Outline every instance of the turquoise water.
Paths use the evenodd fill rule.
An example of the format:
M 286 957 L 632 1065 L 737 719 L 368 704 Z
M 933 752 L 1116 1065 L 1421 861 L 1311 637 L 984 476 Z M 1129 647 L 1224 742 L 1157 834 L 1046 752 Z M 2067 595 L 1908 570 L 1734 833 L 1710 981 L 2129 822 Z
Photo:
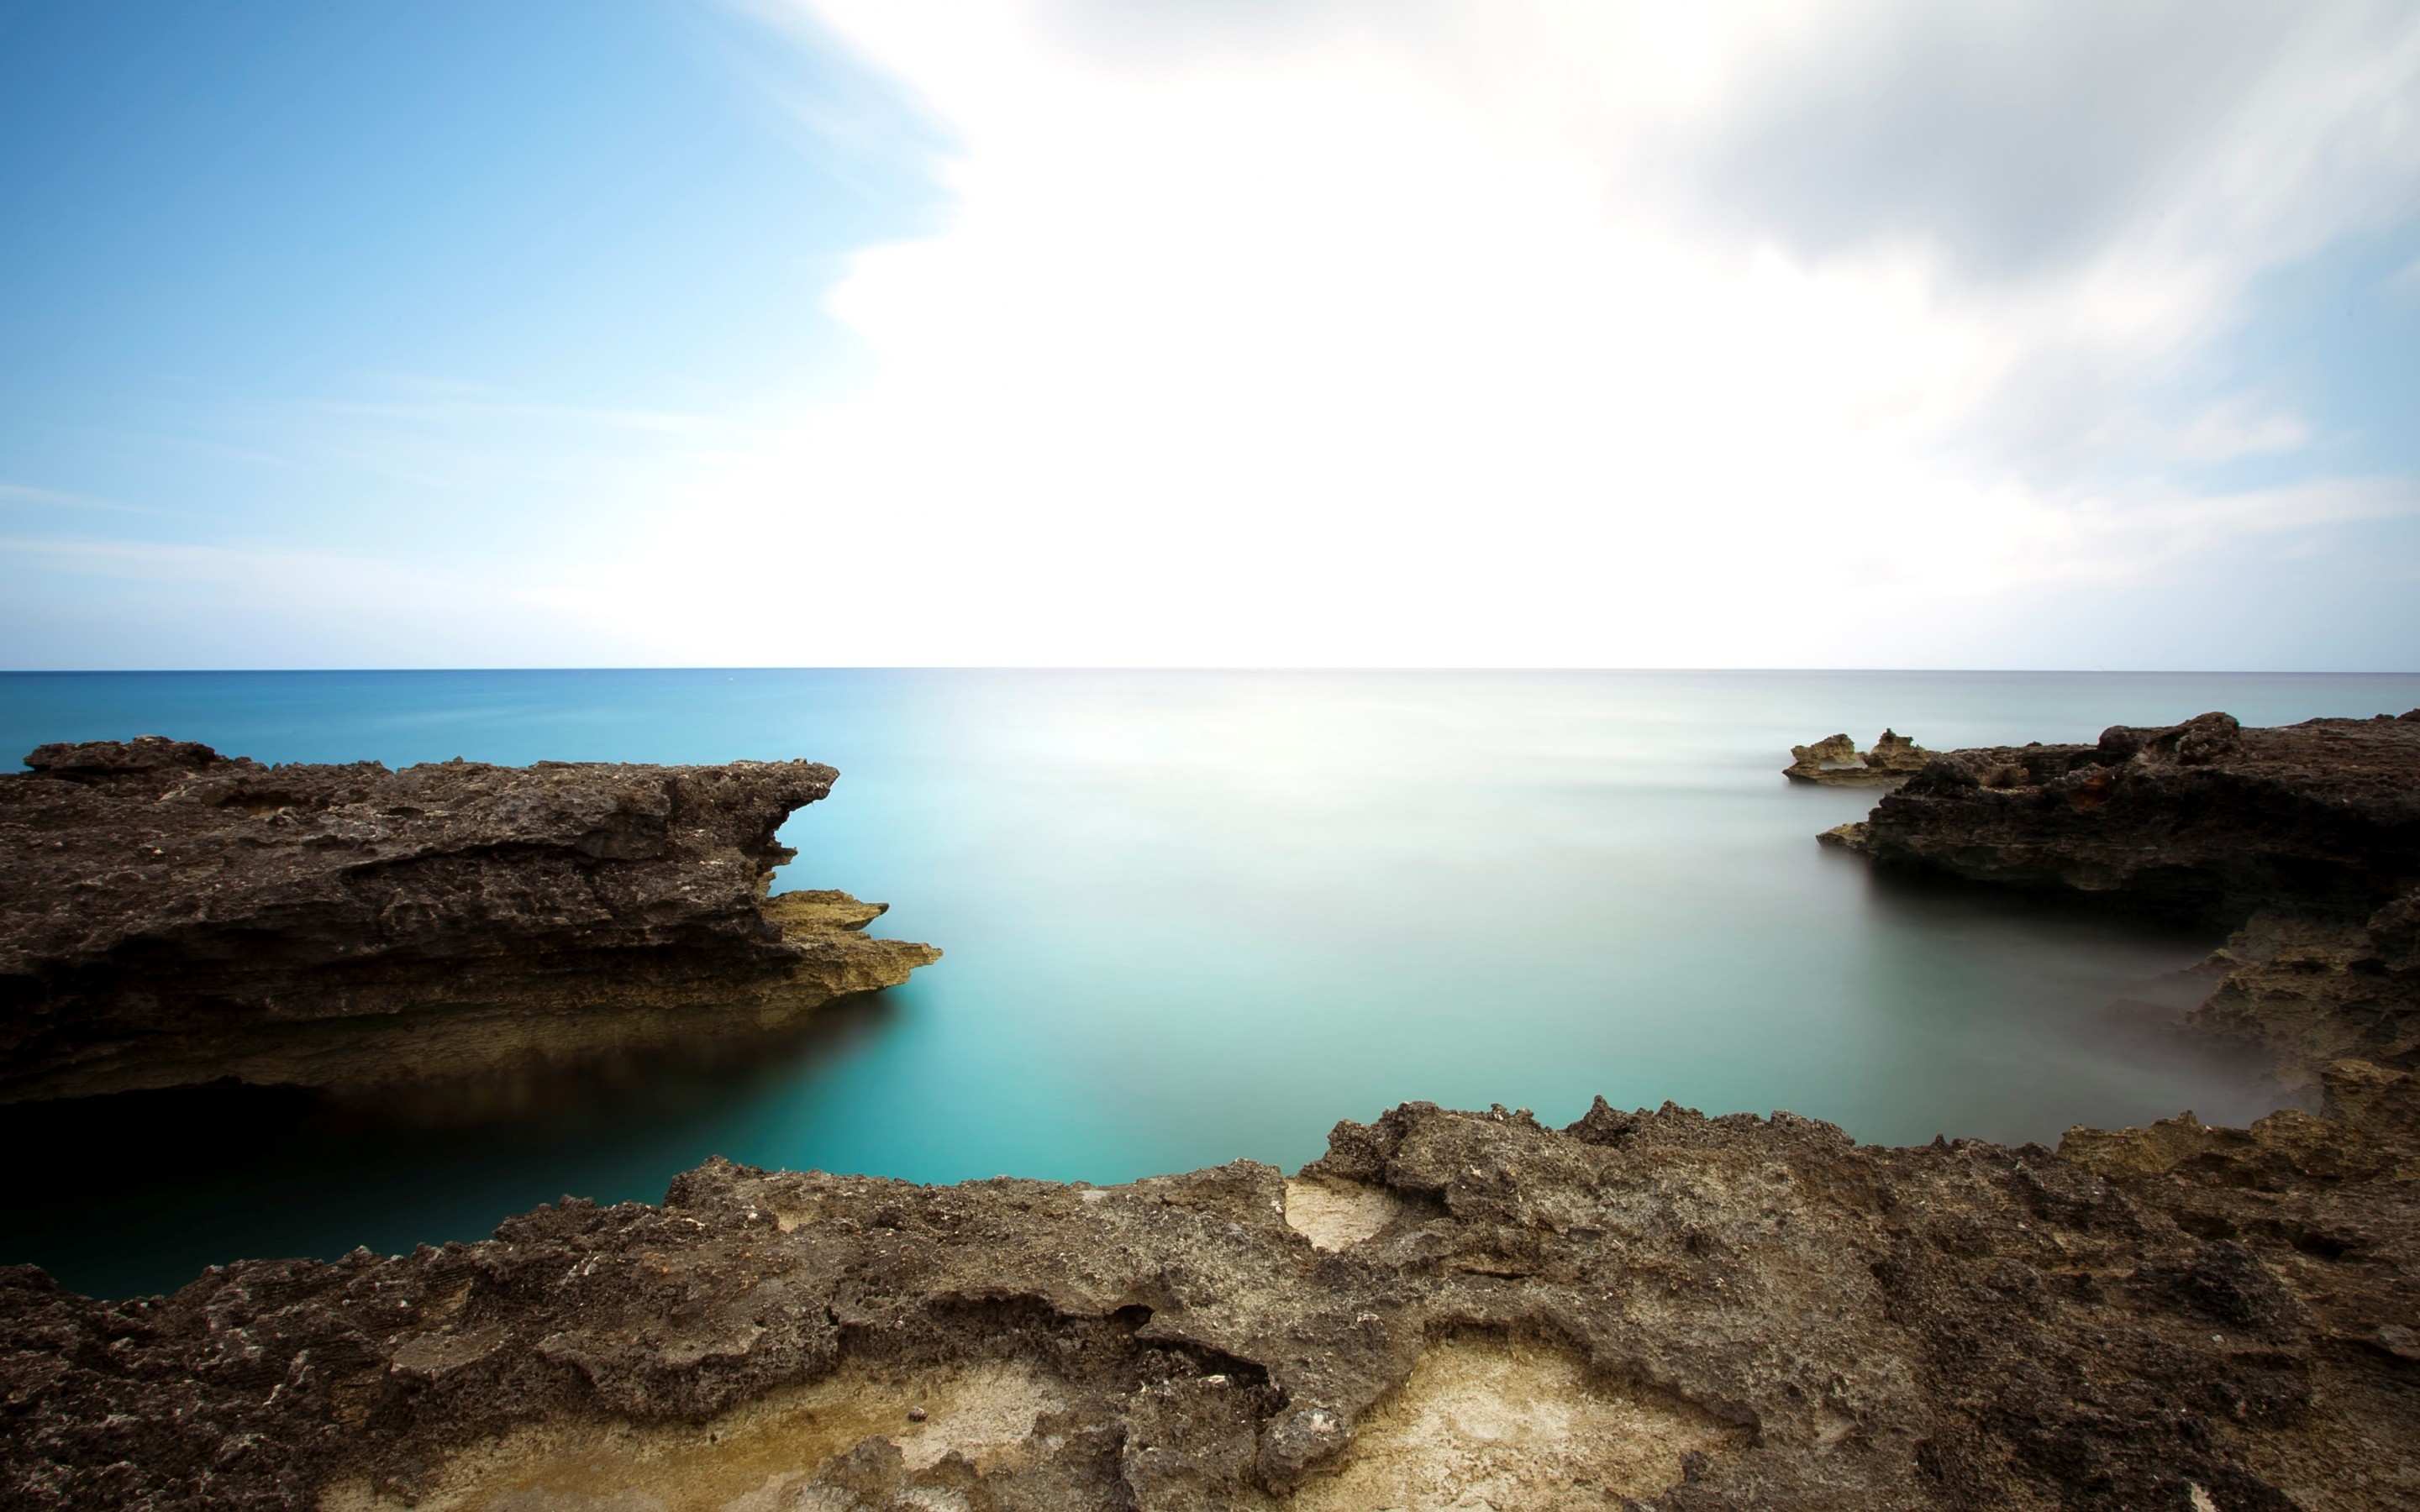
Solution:
M 1977 891 L 1896 887 L 1812 842 L 1817 831 L 1864 813 L 1874 795 L 1785 783 L 1787 746 L 1843 729 L 1866 743 L 1887 723 L 1931 746 L 2089 738 L 2107 723 L 2168 721 L 2217 707 L 2261 724 L 2420 705 L 2420 676 L 1847 673 L 1220 673 L 667 671 L 609 671 L 0 675 L 0 751 L 54 740 L 168 733 L 270 761 L 818 758 L 844 772 L 833 796 L 793 819 L 785 887 L 839 887 L 894 905 L 876 929 L 940 944 L 949 954 L 905 988 L 835 1014 L 807 1041 L 723 1071 L 671 1070 L 473 1129 L 376 1125 L 271 1095 L 133 1098 L 0 1115 L 26 1188 L 0 1218 L 0 1260 L 42 1262 L 72 1286 L 112 1294 L 173 1287 L 210 1261 L 482 1237 L 499 1218 L 561 1194 L 657 1199 L 670 1176 L 707 1156 L 946 1181 L 1001 1173 L 1109 1181 L 1249 1156 L 1291 1167 L 1319 1153 L 1328 1126 L 1410 1099 L 1530 1106 L 1550 1122 L 1576 1118 L 1590 1100 L 1821 1116 L 1869 1141 L 1921 1142 L 1940 1134 L 2050 1141 L 2072 1122 L 2133 1123 L 2185 1109 L 2241 1122 L 2277 1102 L 2252 1070 L 2146 1032 L 2111 1003 L 2179 999 L 2165 977 L 2215 942 Z

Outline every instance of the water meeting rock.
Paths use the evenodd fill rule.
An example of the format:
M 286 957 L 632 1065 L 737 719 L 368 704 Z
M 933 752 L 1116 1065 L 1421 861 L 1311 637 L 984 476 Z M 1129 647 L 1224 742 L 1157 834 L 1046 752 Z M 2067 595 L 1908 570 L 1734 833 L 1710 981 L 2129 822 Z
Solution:
M 2071 1130 L 2056 1149 L 1962 1141 L 1881 1149 L 1809 1119 L 1594 1108 L 1559 1131 L 1517 1109 L 1459 1114 L 1419 1103 L 1332 1132 L 1326 1155 L 1293 1178 L 1253 1161 L 1107 1188 L 1001 1178 L 948 1187 L 710 1163 L 675 1180 L 663 1206 L 565 1201 L 508 1221 L 486 1242 L 214 1267 L 172 1297 L 109 1302 L 70 1295 L 30 1266 L 0 1272 L 0 1505 L 504 1512 L 831 1512 L 1446 1508 L 1962 1508 L 1965 1506 L 2396 1509 L 2420 1504 L 2420 1468 L 2394 1446 L 2420 1437 L 2420 1084 L 2383 1043 L 2318 1067 L 2324 1113 L 2283 1110 L 2243 1130 L 2204 1127 L 2188 1114 L 2141 1129 Z M 2177 798 L 2165 818 L 2040 843 L 2100 859 L 2169 841 L 2218 874 L 2196 882 L 2146 862 L 2153 893 L 2348 922 L 2377 951 L 2410 938 L 2391 854 L 2392 782 L 2380 781 L 2371 809 L 2334 841 L 2254 822 L 2251 861 L 2194 826 L 2210 815 Z M 2086 772 L 1991 752 L 1977 814 L 1947 774 L 1918 810 L 2021 848 L 2024 825 L 1990 806 Z M 830 893 L 774 903 L 776 915 L 846 932 L 867 906 Z M 2278 927 L 2247 949 L 2291 976 L 2290 952 L 2339 949 L 2343 936 Z M 2124 779 L 2157 786 L 2195 720 Z M 2356 805 L 2313 804 L 2309 824 L 2334 823 Z
M 1885 786 L 1904 782 L 1924 766 L 1933 753 L 1886 728 L 1870 751 L 1859 752 L 1847 733 L 1837 733 L 1810 745 L 1792 748 L 1792 763 L 1783 772 L 1790 779 L 1825 785 Z
M 2268 1047 L 2289 1082 L 2314 1083 L 2327 1062 L 2354 1057 L 2406 1070 L 2420 1068 L 2420 709 L 2397 717 L 2315 719 L 2288 727 L 2246 728 L 2226 713 L 2209 713 L 2172 727 L 2111 727 L 2092 745 L 2040 745 L 1953 750 L 1937 757 L 1859 822 L 1823 836 L 1885 865 L 2104 901 L 2215 924 L 2235 933 L 2202 968 L 2221 980 L 2195 1020 L 2205 1027 Z
M 149 737 L 38 748 L 23 773 L 0 775 L 0 1101 L 91 1094 L 224 1081 L 357 1089 L 481 1074 L 781 1027 L 838 996 L 895 985 L 939 951 L 861 933 L 881 907 L 828 892 L 767 897 L 772 868 L 792 857 L 775 835 L 790 813 L 829 795 L 837 772 L 804 761 L 670 766 L 545 762 L 520 768 L 458 761 L 391 770 L 378 764 L 269 766 L 190 742 Z
M 2402 1074 L 2368 1069 L 2346 1083 L 2346 1106 L 2222 1131 L 2181 1120 L 2014 1149 L 1973 1141 L 1879 1149 L 1807 1119 L 1594 1109 L 1560 1131 L 1516 1110 L 1462 1114 L 1418 1103 L 1335 1130 L 1326 1156 L 1294 1179 L 1252 1162 L 1104 1188 L 1003 1178 L 946 1187 L 710 1163 L 677 1179 L 664 1206 L 566 1201 L 511 1220 L 479 1244 L 214 1268 L 170 1298 L 105 1303 L 65 1293 L 30 1267 L 0 1273 L 0 1502 L 11 1506 L 554 1512 L 832 1512 L 1448 1508 L 1944 1508 L 1995 1506 L 2389 1509 L 2420 1501 L 2420 1466 L 2393 1447 L 2420 1434 L 2420 1228 Z
M 1954 750 L 1932 757 L 1905 785 L 1884 797 L 1860 827 L 1855 847 L 1879 861 L 1920 867 L 1979 881 L 2068 890 L 2238 923 L 2263 907 L 2366 917 L 2420 877 L 2420 713 L 2396 717 L 2316 719 L 2287 727 L 2245 728 L 2225 713 L 2211 713 L 2169 728 L 2112 727 L 2092 745 L 2034 745 Z

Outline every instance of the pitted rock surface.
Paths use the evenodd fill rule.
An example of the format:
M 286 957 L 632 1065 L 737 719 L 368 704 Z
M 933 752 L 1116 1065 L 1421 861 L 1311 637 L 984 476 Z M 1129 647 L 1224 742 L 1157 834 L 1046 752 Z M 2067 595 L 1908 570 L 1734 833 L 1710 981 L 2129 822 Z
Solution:
M 865 937 L 862 924 L 881 909 L 835 893 L 764 898 L 771 869 L 792 856 L 774 837 L 791 812 L 828 795 L 838 773 L 807 761 L 668 766 L 546 763 L 523 769 L 457 761 L 391 771 L 377 764 L 268 766 L 189 742 L 145 738 L 38 748 L 23 773 L 0 775 L 0 1099 L 85 1094 L 220 1080 L 336 1087 L 457 1075 L 786 1020 L 835 996 L 895 984 L 939 953 L 923 945 Z
M 1908 781 L 1935 754 L 1886 728 L 1870 751 L 1859 752 L 1847 733 L 1837 733 L 1810 745 L 1792 747 L 1792 764 L 1784 769 L 1784 775 L 1793 780 L 1828 785 L 1885 786 Z
M 2092 746 L 2036 745 L 1954 750 L 1936 757 L 1904 786 L 1884 797 L 1849 841 L 1880 862 L 1915 866 L 1980 881 L 2069 890 L 2240 924 L 2263 907 L 2365 918 L 2420 880 L 2420 710 L 2398 717 L 2314 719 L 2295 726 L 2247 729 L 2221 712 L 2165 728 L 2112 727 Z
M 2420 1304 L 2408 1076 L 2355 1068 L 2335 1118 L 2283 1113 L 2246 1132 L 2179 1124 L 2071 1136 L 2060 1151 L 1965 1143 L 1877 1149 L 1806 1119 L 1594 1110 L 1562 1132 L 1516 1112 L 1454 1113 L 1418 1103 L 1338 1131 L 1306 1180 L 1336 1201 L 1365 1188 L 1384 1221 L 1312 1240 L 1288 1222 L 1284 1176 L 1251 1162 L 1104 1189 L 1006 1179 L 946 1187 L 710 1164 L 676 1180 L 665 1205 L 542 1207 L 477 1245 L 216 1269 L 171 1298 L 108 1304 L 64 1294 L 28 1268 L 0 1288 L 1 1498 L 10 1506 L 661 1509 L 1417 1507 L 2059 1507 L 2389 1508 L 2420 1500 L 2420 1347 L 2411 1343 Z

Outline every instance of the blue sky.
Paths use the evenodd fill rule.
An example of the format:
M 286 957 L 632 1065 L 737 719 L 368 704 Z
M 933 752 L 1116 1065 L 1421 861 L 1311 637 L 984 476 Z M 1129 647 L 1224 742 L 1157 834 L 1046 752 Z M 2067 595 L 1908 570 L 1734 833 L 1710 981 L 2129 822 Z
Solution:
M 1543 0 L 1209 4 L 1207 0 L 798 0 L 345 5 L 0 0 L 0 657 L 15 667 L 791 663 L 2147 666 L 2411 670 L 2420 649 L 2420 17 L 2394 5 L 1914 6 L 1660 8 Z
M 0 13 L 0 508 L 10 536 L 247 550 L 317 545 L 442 569 L 455 555 L 537 551 L 595 509 L 599 479 L 658 463 L 668 434 L 704 448 L 847 371 L 853 351 L 818 303 L 848 250 L 929 223 L 937 200 L 908 118 L 833 60 L 712 9 L 639 4 L 21 4 Z M 233 619 L 225 655 L 276 662 L 317 659 L 312 618 L 241 600 L 225 580 L 120 576 L 20 556 L 7 564 L 20 615 L 79 621 L 82 603 L 133 616 L 88 653 L 107 662 L 182 659 L 138 601 L 164 590 L 194 613 Z M 872 117 L 857 144 L 814 138 L 752 74 L 771 68 Z M 42 665 L 81 660 L 72 637 L 33 655 Z

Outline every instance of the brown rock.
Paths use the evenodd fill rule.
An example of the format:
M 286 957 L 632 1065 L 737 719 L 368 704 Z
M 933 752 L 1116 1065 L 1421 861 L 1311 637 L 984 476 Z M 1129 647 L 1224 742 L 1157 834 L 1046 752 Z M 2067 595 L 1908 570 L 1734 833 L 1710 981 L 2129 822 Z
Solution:
M 1810 745 L 1792 748 L 1793 762 L 1783 773 L 1792 779 L 1831 785 L 1886 786 L 1901 782 L 1920 769 L 1932 754 L 1886 728 L 1870 752 L 1858 752 L 1849 736 L 1840 733 Z
M 1882 799 L 1867 822 L 1869 853 L 1885 863 L 1928 868 L 1975 880 L 2087 893 L 2239 925 L 2264 907 L 2360 919 L 2395 900 L 2420 872 L 2420 724 L 2399 720 L 2319 719 L 2289 727 L 2245 730 L 2226 714 L 2211 714 L 2160 730 L 2112 727 L 2092 746 L 2033 746 L 1955 750 L 1934 758 L 1905 786 Z
M 2316 719 L 2290 727 L 2248 729 L 2218 712 L 2166 728 L 2112 727 L 2093 745 L 1958 749 L 1936 758 L 1862 822 L 1822 837 L 1889 865 L 2092 898 L 2222 925 L 2235 932 L 2202 969 L 2222 980 L 2192 1023 L 2266 1048 L 2289 1084 L 2315 1083 L 2328 1062 L 2351 1057 L 2409 1070 L 2420 1065 L 2420 722 L 2406 718 Z
M 0 1504 L 47 1507 L 547 1507 L 1138 1509 L 1488 1504 L 1506 1512 L 1638 1503 L 1673 1512 L 1752 1504 L 1841 1508 L 2188 1506 L 2193 1486 L 2223 1508 L 2401 1508 L 2420 1497 L 2420 1468 L 2383 1448 L 2420 1433 L 2406 1321 L 2420 1315 L 2420 1244 L 2410 1145 L 2301 1114 L 2240 1132 L 2180 1124 L 2017 1150 L 1974 1142 L 1876 1149 L 1806 1119 L 1617 1111 L 1602 1103 L 1559 1133 L 1519 1112 L 1453 1113 L 1417 1103 L 1337 1131 L 1308 1180 L 1324 1244 L 1294 1226 L 1289 1180 L 1251 1162 L 1104 1189 L 1001 1179 L 946 1187 L 710 1164 L 677 1180 L 665 1205 L 542 1207 L 473 1246 L 216 1268 L 172 1298 L 105 1304 L 63 1293 L 29 1267 L 0 1274 Z M 1376 1226 L 1331 1222 L 1357 1188 Z
M 148 738 L 37 748 L 23 774 L 0 776 L 0 1101 L 236 1080 L 349 1088 L 481 1073 L 780 1026 L 837 996 L 895 984 L 939 951 L 861 933 L 881 906 L 826 892 L 765 900 L 771 869 L 791 856 L 774 836 L 789 813 L 828 795 L 837 772 L 805 761 L 684 767 L 550 763 L 521 769 L 457 761 L 392 771 L 379 764 L 266 766 L 190 742 Z

